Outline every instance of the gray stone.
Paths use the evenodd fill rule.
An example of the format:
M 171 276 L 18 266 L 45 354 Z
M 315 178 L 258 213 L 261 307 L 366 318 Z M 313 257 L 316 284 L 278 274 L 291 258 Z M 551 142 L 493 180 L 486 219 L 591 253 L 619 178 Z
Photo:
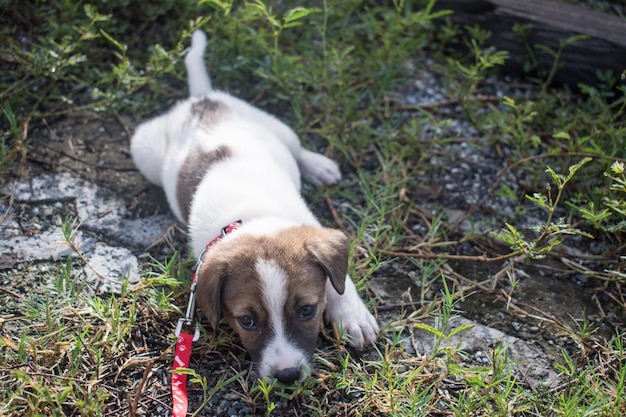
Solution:
M 132 254 L 128 249 L 116 247 L 112 247 L 98 242 L 93 252 L 87 257 L 88 265 L 84 266 L 84 271 L 93 288 L 100 292 L 108 292 L 119 293 L 121 289 L 122 281 L 125 277 L 131 285 L 139 282 L 140 277 L 137 257 Z
M 515 369 L 532 387 L 543 386 L 554 386 L 558 381 L 558 375 L 552 368 L 546 355 L 538 348 L 521 339 L 506 334 L 496 329 L 474 322 L 462 317 L 455 317 L 450 322 L 450 330 L 466 325 L 471 325 L 472 327 L 457 334 L 442 342 L 441 347 L 449 347 L 470 353 L 480 351 L 484 356 L 486 352 L 492 352 L 499 342 L 506 348 L 508 356 L 515 365 Z M 422 329 L 415 329 L 414 335 L 419 353 L 428 354 L 433 352 L 435 341 L 434 335 Z M 428 319 L 423 322 L 434 327 L 435 319 Z
M 93 232 L 111 237 L 123 245 L 145 249 L 162 236 L 173 222 L 172 217 L 164 215 L 153 216 L 140 219 L 129 219 L 123 202 L 118 198 L 107 196 L 106 190 L 101 190 L 94 184 L 74 177 L 67 173 L 60 174 L 46 174 L 26 180 L 7 184 L 0 189 L 0 194 L 8 196 L 12 194 L 14 203 L 37 204 L 44 202 L 54 204 L 44 209 L 33 207 L 29 214 L 34 217 L 53 217 L 53 221 L 41 220 L 46 227 L 37 227 L 36 222 L 27 235 L 22 230 L 16 218 L 16 209 L 7 206 L 5 202 L 0 203 L 0 209 L 5 215 L 0 226 L 0 258 L 8 265 L 37 261 L 54 261 L 73 254 L 73 249 L 67 244 L 54 209 L 62 210 L 67 204 L 73 204 L 77 215 L 76 223 L 78 227 L 73 233 L 73 243 L 89 263 L 84 269 L 87 278 L 99 292 L 119 292 L 123 276 L 131 283 L 137 283 L 140 278 L 137 258 L 128 248 L 111 246 L 110 241 L 106 244 L 91 236 Z

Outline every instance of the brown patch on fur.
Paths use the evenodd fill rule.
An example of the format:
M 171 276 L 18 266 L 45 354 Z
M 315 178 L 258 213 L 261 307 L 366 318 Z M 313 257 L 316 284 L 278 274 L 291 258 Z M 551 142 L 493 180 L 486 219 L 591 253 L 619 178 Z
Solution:
M 218 101 L 212 100 L 209 98 L 205 98 L 193 103 L 191 107 L 192 114 L 197 117 L 198 117 L 201 127 L 208 128 L 217 123 L 227 115 L 230 111 L 229 107 L 223 103 Z
M 197 150 L 189 154 L 179 171 L 176 189 L 176 198 L 182 215 L 185 222 L 188 220 L 193 196 L 197 187 L 211 166 L 230 157 L 232 153 L 228 146 L 223 145 L 210 151 Z
M 301 226 L 281 231 L 271 236 L 251 236 L 245 234 L 213 246 L 206 255 L 198 277 L 197 298 L 198 304 L 208 318 L 213 330 L 217 329 L 222 311 L 230 326 L 238 333 L 244 345 L 254 360 L 258 360 L 264 348 L 274 333 L 269 322 L 269 313 L 266 309 L 262 285 L 257 269 L 257 261 L 262 260 L 273 262 L 286 273 L 286 302 L 282 311 L 289 338 L 306 352 L 312 353 L 315 347 L 326 300 L 325 285 L 328 276 L 337 291 L 343 292 L 348 263 L 347 239 L 341 232 L 331 229 Z M 252 317 L 256 324 L 255 330 L 242 328 L 236 319 L 244 315 Z M 315 306 L 315 314 L 304 320 L 299 315 L 301 308 L 308 305 Z

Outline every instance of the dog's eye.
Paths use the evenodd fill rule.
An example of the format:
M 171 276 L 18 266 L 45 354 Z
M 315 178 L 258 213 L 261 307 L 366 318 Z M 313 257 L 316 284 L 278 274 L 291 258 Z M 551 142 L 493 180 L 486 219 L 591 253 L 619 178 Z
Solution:
M 303 321 L 311 319 L 315 314 L 316 312 L 316 306 L 314 305 L 305 305 L 300 308 L 299 313 L 299 319 Z
M 238 322 L 244 329 L 251 330 L 256 328 L 256 325 L 254 320 L 251 316 L 247 315 L 244 315 L 237 318 Z

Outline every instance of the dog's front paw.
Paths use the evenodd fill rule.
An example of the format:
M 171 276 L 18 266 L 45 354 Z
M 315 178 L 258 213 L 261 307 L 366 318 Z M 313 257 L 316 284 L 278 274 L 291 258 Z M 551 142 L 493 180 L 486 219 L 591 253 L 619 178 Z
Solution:
M 366 346 L 374 343 L 378 337 L 379 327 L 374 317 L 366 308 L 362 303 L 362 311 L 350 313 L 350 316 L 338 321 L 342 325 L 349 342 L 356 349 L 361 350 Z
M 325 156 L 308 150 L 302 149 L 298 163 L 302 174 L 313 183 L 317 185 L 329 184 L 329 185 L 337 183 L 341 180 L 341 173 L 336 162 Z
M 379 327 L 375 318 L 369 311 L 354 289 L 347 287 L 345 293 L 341 296 L 336 297 L 327 305 L 326 314 L 327 321 L 343 330 L 347 336 L 349 343 L 356 349 L 361 350 L 365 346 L 374 343 L 378 337 Z

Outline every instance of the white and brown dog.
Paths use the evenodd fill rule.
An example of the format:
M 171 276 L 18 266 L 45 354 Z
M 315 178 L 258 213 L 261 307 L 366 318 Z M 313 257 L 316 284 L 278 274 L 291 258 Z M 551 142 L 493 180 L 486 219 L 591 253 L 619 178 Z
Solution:
M 217 329 L 222 314 L 236 332 L 258 366 L 262 377 L 274 377 L 285 383 L 304 379 L 310 372 L 310 358 L 314 352 L 324 309 L 327 321 L 343 328 L 351 344 L 358 349 L 375 341 L 379 330 L 376 320 L 365 306 L 347 272 L 348 264 L 347 238 L 339 231 L 322 227 L 300 196 L 300 172 L 315 184 L 334 184 L 342 178 L 337 164 L 324 156 L 302 148 L 296 134 L 276 118 L 227 93 L 213 90 L 203 60 L 206 38 L 204 32 L 196 31 L 185 60 L 191 97 L 175 105 L 168 113 L 141 124 L 132 139 L 131 150 L 135 164 L 148 180 L 164 188 L 170 207 L 180 221 L 186 223 L 193 253 L 199 258 L 224 226 L 241 219 L 242 225 L 206 251 L 198 274 L 197 299 L 213 329 Z

